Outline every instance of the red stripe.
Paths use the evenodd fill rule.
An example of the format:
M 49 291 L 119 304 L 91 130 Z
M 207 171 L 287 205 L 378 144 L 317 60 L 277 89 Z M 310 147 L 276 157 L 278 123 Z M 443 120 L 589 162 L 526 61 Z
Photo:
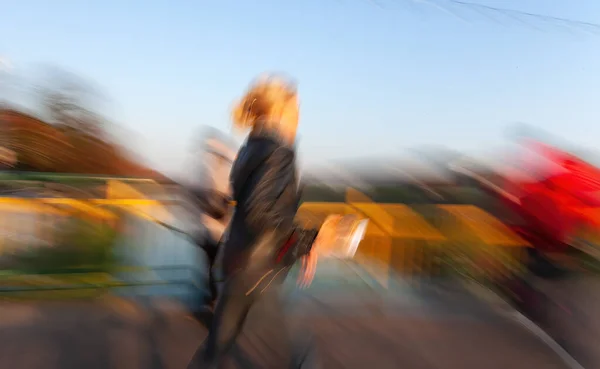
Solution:
M 280 250 L 277 257 L 277 262 L 280 262 L 291 247 L 297 240 L 297 236 L 294 232 Z

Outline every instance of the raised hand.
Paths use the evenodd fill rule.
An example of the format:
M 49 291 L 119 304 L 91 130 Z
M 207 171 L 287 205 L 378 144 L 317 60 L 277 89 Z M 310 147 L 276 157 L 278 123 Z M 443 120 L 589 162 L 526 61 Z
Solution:
M 302 262 L 300 274 L 298 278 L 298 286 L 301 288 L 308 288 L 312 283 L 316 272 L 319 254 L 326 254 L 328 247 L 335 242 L 337 222 L 342 218 L 338 215 L 330 215 L 323 224 L 309 254 L 303 256 L 301 262 Z

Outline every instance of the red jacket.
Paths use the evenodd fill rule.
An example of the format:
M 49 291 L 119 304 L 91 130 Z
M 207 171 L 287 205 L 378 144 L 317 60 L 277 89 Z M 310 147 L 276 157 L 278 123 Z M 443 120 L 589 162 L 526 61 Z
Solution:
M 600 191 L 600 170 L 574 156 L 542 143 L 532 142 L 531 147 L 554 165 L 556 169 L 550 170 L 543 168 L 526 168 L 526 170 L 533 170 L 546 178 L 537 182 L 519 183 L 508 179 L 506 187 L 512 186 L 512 192 L 519 193 L 520 203 L 516 203 L 505 199 L 505 203 L 523 219 L 525 224 L 511 227 L 536 247 L 547 249 L 557 249 L 564 248 L 568 239 L 581 224 L 587 221 L 578 210 L 584 207 L 595 207 L 600 205 L 600 199 L 595 196 L 594 192 Z

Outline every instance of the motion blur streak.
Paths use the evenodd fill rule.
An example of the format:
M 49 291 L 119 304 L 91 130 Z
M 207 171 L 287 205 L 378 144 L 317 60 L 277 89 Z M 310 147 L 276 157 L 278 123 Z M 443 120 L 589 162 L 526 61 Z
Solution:
M 287 298 L 298 355 L 307 365 L 318 360 L 327 368 L 394 368 L 399 360 L 407 367 L 466 368 L 565 368 L 575 360 L 585 367 L 600 366 L 600 357 L 593 343 L 598 295 L 598 263 L 600 170 L 581 157 L 548 142 L 528 137 L 519 150 L 529 152 L 498 155 L 509 160 L 501 166 L 454 152 L 421 152 L 401 158 L 369 158 L 306 168 L 302 174 L 304 193 L 297 221 L 303 225 L 320 224 L 331 216 L 342 215 L 336 226 L 337 236 L 320 259 L 315 283 L 304 291 L 293 288 L 297 271 L 291 273 Z M 201 246 L 211 229 L 205 219 L 217 217 L 205 209 L 207 202 L 229 208 L 227 177 L 234 156 L 232 138 L 216 135 L 204 149 L 198 168 L 206 167 L 205 173 L 189 172 L 194 181 L 176 181 L 147 167 L 123 144 L 131 138 L 114 135 L 111 123 L 98 112 L 102 100 L 97 92 L 72 74 L 56 72 L 37 93 L 38 111 L 30 111 L 4 104 L 0 111 L 0 233 L 0 328 L 0 363 L 13 368 L 185 368 L 207 333 L 199 318 L 188 313 L 208 293 L 205 281 L 208 272 Z M 546 333 L 565 353 L 559 354 L 506 316 L 515 309 Z M 269 367 L 269 353 L 255 351 L 250 333 L 238 342 L 248 361 L 244 367 Z M 355 253 L 351 241 L 360 224 L 368 225 Z M 205 200 L 217 187 L 222 196 Z M 228 221 L 219 218 L 221 236 Z M 576 358 L 565 364 L 566 352 Z

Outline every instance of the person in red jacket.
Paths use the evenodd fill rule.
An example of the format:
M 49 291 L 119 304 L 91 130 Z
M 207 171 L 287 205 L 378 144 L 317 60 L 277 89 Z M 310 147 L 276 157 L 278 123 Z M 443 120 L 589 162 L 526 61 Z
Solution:
M 475 180 L 476 184 L 508 209 L 511 216 L 505 217 L 496 214 L 511 229 L 529 243 L 533 247 L 527 248 L 526 273 L 518 275 L 514 274 L 498 282 L 500 286 L 508 292 L 516 308 L 543 327 L 549 327 L 553 323 L 548 319 L 547 310 L 554 302 L 536 287 L 536 278 L 548 280 L 565 276 L 569 270 L 555 260 L 550 255 L 564 255 L 570 251 L 572 240 L 580 227 L 592 223 L 582 215 L 581 208 L 600 206 L 600 200 L 595 196 L 595 192 L 600 191 L 600 170 L 572 155 L 556 148 L 539 142 L 529 141 L 528 145 L 542 160 L 534 163 L 514 160 L 514 164 L 520 164 L 521 171 L 537 178 L 527 180 L 514 174 L 501 176 L 502 184 L 492 183 L 473 172 L 458 167 L 457 171 Z

